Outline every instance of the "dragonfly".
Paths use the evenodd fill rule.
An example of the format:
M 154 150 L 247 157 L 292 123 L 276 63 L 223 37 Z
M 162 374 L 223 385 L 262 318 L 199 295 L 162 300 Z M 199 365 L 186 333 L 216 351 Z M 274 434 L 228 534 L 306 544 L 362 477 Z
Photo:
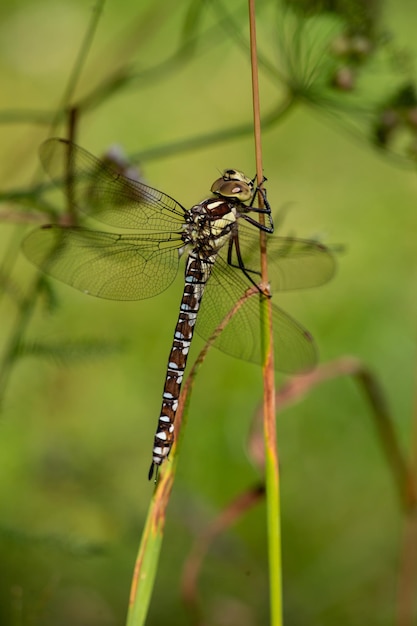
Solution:
M 207 341 L 240 299 L 241 303 L 213 344 L 228 355 L 261 364 L 259 297 L 242 298 L 250 286 L 255 287 L 259 296 L 263 294 L 259 253 L 259 230 L 266 232 L 270 293 L 318 286 L 328 282 L 335 270 L 335 259 L 331 251 L 318 241 L 275 235 L 271 209 L 265 190 L 261 190 L 264 208 L 253 206 L 260 187 L 239 170 L 228 169 L 211 185 L 211 195 L 188 209 L 172 197 L 139 181 L 127 177 L 109 163 L 104 163 L 76 144 L 61 138 L 51 138 L 42 143 L 39 151 L 42 164 L 52 181 L 66 189 L 67 199 L 73 210 L 119 231 L 97 230 L 84 226 L 44 225 L 31 232 L 24 240 L 22 246 L 26 257 L 45 273 L 89 295 L 114 300 L 139 300 L 153 297 L 165 290 L 174 281 L 182 255 L 186 257 L 184 287 L 168 362 L 157 429 L 154 439 L 149 480 L 168 457 L 175 439 L 175 421 L 181 387 L 194 330 Z M 275 369 L 291 374 L 308 371 L 317 363 L 317 351 L 312 335 L 272 301 Z M 264 224 L 259 221 L 259 213 L 264 213 Z

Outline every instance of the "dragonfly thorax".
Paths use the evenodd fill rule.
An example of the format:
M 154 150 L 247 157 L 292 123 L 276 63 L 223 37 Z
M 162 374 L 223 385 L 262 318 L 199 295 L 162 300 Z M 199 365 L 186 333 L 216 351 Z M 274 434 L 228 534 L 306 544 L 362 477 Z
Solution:
M 239 213 L 247 212 L 250 208 L 243 203 L 252 200 L 255 192 L 253 180 L 247 177 L 244 173 L 234 169 L 229 169 L 224 171 L 222 176 L 212 184 L 211 191 L 216 195 L 192 207 L 187 215 L 183 238 L 185 243 L 204 250 L 210 250 L 215 253 L 226 243 L 236 223 Z
M 223 245 L 227 242 L 236 223 L 237 217 L 235 203 L 216 197 L 207 199 L 191 208 L 187 217 L 187 225 L 185 233 L 185 238 L 190 245 L 208 254 L 212 254 L 218 252 Z

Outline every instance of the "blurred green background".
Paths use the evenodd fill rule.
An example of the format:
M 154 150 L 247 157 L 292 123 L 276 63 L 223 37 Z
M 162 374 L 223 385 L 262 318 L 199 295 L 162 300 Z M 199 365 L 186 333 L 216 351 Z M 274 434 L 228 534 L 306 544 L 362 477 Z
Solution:
M 5 390 L 0 427 L 0 625 L 108 626 L 124 623 L 134 561 L 153 485 L 146 480 L 168 355 L 181 293 L 182 271 L 173 286 L 157 298 L 133 303 L 109 302 L 88 297 L 54 282 L 60 307 L 51 315 L 38 302 L 24 337 L 47 342 L 92 338 L 126 342 L 124 352 L 67 366 L 31 356 L 14 364 Z M 281 233 L 320 238 L 326 243 L 343 245 L 335 280 L 318 290 L 277 296 L 278 303 L 311 331 L 319 344 L 321 362 L 353 354 L 372 369 L 384 387 L 402 446 L 410 450 L 414 398 L 416 338 L 417 188 L 414 171 L 370 149 L 366 135 L 354 136 L 342 117 L 302 105 L 263 135 L 264 163 L 269 199 L 276 212 L 287 206 Z M 234 23 L 223 16 L 217 3 L 177 3 L 168 10 L 164 2 L 107 1 L 71 103 L 78 103 L 104 78 L 120 68 L 131 67 L 138 77 L 78 117 L 77 142 L 97 156 L 116 142 L 129 154 L 146 153 L 140 164 L 147 181 L 188 207 L 205 197 L 219 170 L 233 166 L 250 174 L 255 171 L 252 136 L 203 144 L 197 149 L 150 150 L 251 122 L 250 79 L 244 1 L 226 4 Z M 285 622 L 290 626 L 392 624 L 397 611 L 397 587 L 404 522 L 389 469 L 378 442 L 368 406 L 352 379 L 339 378 L 325 384 L 277 417 L 282 483 Z M 189 420 L 168 517 L 164 546 L 148 624 L 186 624 L 186 612 L 180 597 L 180 571 L 198 535 L 232 499 L 261 478 L 246 452 L 250 423 L 263 394 L 260 369 L 211 351 L 194 386 Z M 50 131 L 38 116 L 58 111 L 76 57 L 94 11 L 91 2 L 3 1 L 0 8 L 0 175 L 3 197 L 12 190 L 25 190 L 42 179 L 36 149 Z M 268 592 L 264 505 L 259 505 L 214 543 L 200 575 L 201 601 L 207 624 L 245 626 L 268 623 Z M 17 252 L 33 213 L 30 201 L 21 205 L 4 200 L 0 236 L 3 268 L 13 270 L 11 283 L 2 275 L 0 338 L 5 351 L 18 318 L 20 296 L 34 283 L 35 269 Z M 412 71 L 417 56 L 415 4 L 410 0 L 390 1 L 383 6 L 381 22 L 410 54 Z M 286 26 L 271 17 L 271 3 L 260 3 L 259 46 L 272 63 L 279 63 L 277 38 Z M 285 90 L 264 71 L 261 75 L 262 109 L 270 112 Z M 196 39 L 175 62 L 163 64 L 188 37 L 187 14 Z M 190 356 L 191 362 L 203 344 L 197 337 Z M 388 95 L 391 84 L 381 73 L 380 82 Z M 62 122 L 53 133 L 66 136 Z M 237 24 L 243 40 L 230 25 Z

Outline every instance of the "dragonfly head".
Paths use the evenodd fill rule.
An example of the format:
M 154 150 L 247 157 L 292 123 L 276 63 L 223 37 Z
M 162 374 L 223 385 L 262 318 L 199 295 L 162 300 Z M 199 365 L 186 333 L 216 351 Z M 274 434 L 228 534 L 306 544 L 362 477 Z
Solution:
M 211 190 L 214 194 L 229 198 L 235 198 L 241 202 L 245 202 L 252 199 L 254 192 L 254 181 L 247 177 L 246 177 L 244 173 L 233 169 L 224 170 L 222 177 L 216 180 L 212 185 Z

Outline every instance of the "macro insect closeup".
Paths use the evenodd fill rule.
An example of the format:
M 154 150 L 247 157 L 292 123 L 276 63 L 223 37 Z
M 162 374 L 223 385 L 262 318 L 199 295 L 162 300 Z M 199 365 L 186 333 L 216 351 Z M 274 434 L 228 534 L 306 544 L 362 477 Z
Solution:
M 186 256 L 184 288 L 172 346 L 169 355 L 160 416 L 155 437 L 149 478 L 169 454 L 175 437 L 175 422 L 178 400 L 194 329 L 205 339 L 209 337 L 249 287 L 254 286 L 262 296 L 259 256 L 259 229 L 266 231 L 271 292 L 319 286 L 332 278 L 336 263 L 331 252 L 319 242 L 275 235 L 270 204 L 264 191 L 265 208 L 256 208 L 254 204 L 258 190 L 253 180 L 238 170 L 228 168 L 211 186 L 211 196 L 188 209 L 168 195 L 122 174 L 74 144 L 64 139 L 52 138 L 43 143 L 40 149 L 41 162 L 52 180 L 65 186 L 68 198 L 76 210 L 100 222 L 123 231 L 117 233 L 72 226 L 46 225 L 30 233 L 23 242 L 23 249 L 28 259 L 48 274 L 89 295 L 116 300 L 136 300 L 153 297 L 167 288 L 175 278 L 181 256 Z M 288 373 L 307 371 L 316 363 L 316 349 L 310 333 L 279 307 L 273 305 L 275 368 Z M 219 336 L 214 345 L 232 356 L 257 363 L 261 363 L 259 325 L 259 303 L 257 297 L 251 297 L 243 302 Z M 269 223 L 263 226 L 255 217 L 262 212 Z

